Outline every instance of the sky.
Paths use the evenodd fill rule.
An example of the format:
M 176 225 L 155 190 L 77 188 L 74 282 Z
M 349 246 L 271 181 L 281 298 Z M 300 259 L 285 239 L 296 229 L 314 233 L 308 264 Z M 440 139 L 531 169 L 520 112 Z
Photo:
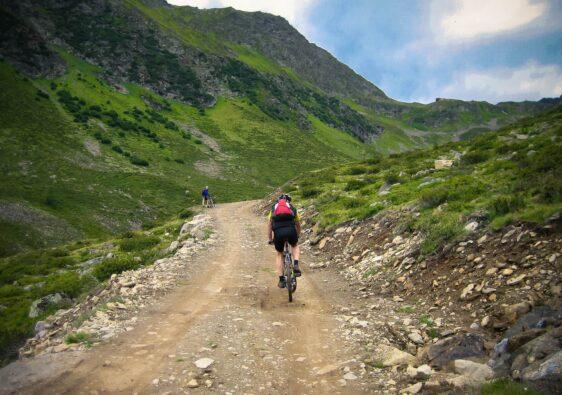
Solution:
M 391 97 L 403 101 L 432 102 L 437 97 L 471 100 L 485 100 L 489 102 L 535 100 L 545 97 L 559 97 L 562 93 L 562 0 L 168 0 L 170 4 L 196 6 L 200 8 L 231 7 L 246 11 L 264 11 L 284 17 L 310 41 L 329 51 L 341 61 L 383 90 Z

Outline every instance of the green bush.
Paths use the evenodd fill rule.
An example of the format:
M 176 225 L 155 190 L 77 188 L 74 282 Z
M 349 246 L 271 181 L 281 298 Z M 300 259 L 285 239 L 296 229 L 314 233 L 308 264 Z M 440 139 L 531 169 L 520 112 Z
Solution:
M 135 165 L 139 166 L 143 166 L 145 167 L 149 166 L 149 162 L 143 159 L 139 158 L 135 156 L 131 156 L 130 158 L 130 162 Z
M 385 176 L 384 178 L 386 183 L 390 184 L 394 184 L 400 181 L 400 179 L 396 171 L 389 171 Z
M 446 202 L 449 195 L 449 189 L 444 187 L 440 187 L 438 188 L 434 188 L 425 190 L 421 192 L 419 200 L 421 208 L 434 208 Z
M 47 294 L 58 293 L 63 293 L 73 298 L 79 295 L 92 285 L 91 281 L 86 277 L 82 277 L 73 271 L 60 273 L 47 277 L 45 286 L 42 290 Z
M 321 192 L 320 190 L 312 187 L 305 187 L 300 190 L 300 193 L 301 197 L 306 198 L 311 198 L 316 196 L 320 194 Z
M 64 341 L 68 344 L 74 344 L 79 343 L 88 342 L 90 335 L 84 332 L 77 332 L 73 334 L 69 334 Z
M 112 150 L 120 154 L 124 153 L 123 152 L 122 148 L 120 146 L 116 145 L 114 145 L 113 147 L 112 145 Z
M 496 198 L 492 201 L 490 205 L 490 209 L 492 217 L 500 216 L 517 211 L 520 208 L 524 206 L 525 202 L 522 196 L 518 195 L 509 195 L 511 196 L 504 195 Z
M 355 208 L 359 208 L 366 205 L 368 202 L 366 199 L 362 198 L 355 198 L 346 197 L 342 198 L 342 203 L 345 208 L 350 209 Z
M 123 239 L 120 243 L 120 249 L 123 251 L 137 251 L 147 249 L 152 247 L 160 243 L 160 238 L 153 236 L 135 235 L 135 237 Z
M 131 270 L 135 269 L 141 266 L 141 262 L 135 262 L 131 256 L 122 256 L 108 259 L 99 264 L 95 266 L 91 274 L 99 280 L 99 281 L 103 281 L 109 278 L 113 273 L 118 274 L 124 271 Z
M 357 179 L 353 179 L 348 181 L 344 189 L 346 191 L 350 191 L 360 189 L 366 185 L 367 185 L 367 182 L 363 180 Z
M 473 151 L 466 153 L 461 159 L 461 163 L 467 165 L 471 165 L 483 162 L 487 160 L 488 159 L 488 155 L 486 152 L 482 151 Z
M 351 166 L 346 170 L 345 174 L 352 175 L 358 175 L 363 174 L 367 172 L 367 168 L 364 166 Z
M 195 213 L 191 210 L 188 209 L 183 211 L 178 215 L 180 219 L 186 219 L 191 218 L 194 214 Z
M 431 254 L 437 251 L 446 243 L 454 239 L 463 233 L 463 228 L 455 214 L 443 214 L 439 216 L 430 215 L 422 219 L 418 225 L 424 236 L 424 240 L 421 245 L 421 254 Z
M 541 395 L 541 392 L 532 388 L 528 388 L 521 384 L 506 378 L 501 378 L 503 379 L 498 379 L 488 382 L 483 385 L 481 390 L 483 395 Z

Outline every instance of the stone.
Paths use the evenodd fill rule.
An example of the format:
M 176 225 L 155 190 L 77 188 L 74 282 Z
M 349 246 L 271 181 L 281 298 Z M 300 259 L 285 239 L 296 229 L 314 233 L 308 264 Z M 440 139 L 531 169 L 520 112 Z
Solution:
M 394 347 L 386 345 L 378 345 L 378 352 L 375 356 L 375 360 L 381 360 L 384 367 L 408 364 L 413 364 L 415 360 L 414 356 L 406 352 L 400 350 Z
M 328 237 L 325 237 L 320 241 L 318 249 L 322 249 L 326 246 L 326 242 L 327 243 L 329 239 Z
M 521 377 L 522 381 L 531 383 L 546 393 L 558 393 L 562 387 L 562 350 L 552 354 L 539 363 L 536 363 L 523 370 Z
M 338 365 L 332 364 L 328 365 L 327 365 L 321 368 L 316 371 L 316 375 L 325 375 L 333 372 L 337 370 L 338 369 Z
M 470 379 L 474 383 L 481 383 L 492 378 L 493 376 L 493 372 L 491 368 L 487 365 L 467 360 L 458 359 L 454 361 L 453 365 L 456 373 L 458 373 Z
M 526 277 L 526 274 L 521 274 L 521 275 L 514 277 L 511 278 L 506 281 L 507 285 L 514 285 L 518 284 L 523 281 Z
M 63 296 L 59 293 L 51 294 L 43 297 L 32 302 L 30 309 L 28 314 L 30 318 L 35 318 L 44 313 L 49 306 L 58 304 L 64 300 Z
M 469 294 L 472 293 L 473 290 L 476 284 L 470 283 L 462 290 L 460 297 L 462 299 L 466 299 Z
M 408 338 L 414 343 L 419 345 L 423 345 L 424 343 L 423 337 L 418 333 L 416 332 L 412 332 L 408 334 Z
M 491 267 L 493 268 L 489 268 L 486 272 L 485 275 L 490 276 L 494 275 L 498 272 L 498 268 L 494 267 Z
M 189 388 L 198 388 L 199 386 L 199 384 L 197 380 L 196 379 L 192 379 L 185 385 Z
M 418 382 L 405 388 L 401 391 L 401 393 L 408 394 L 417 394 L 422 390 L 423 384 L 422 382 Z
M 354 373 L 350 372 L 347 373 L 342 377 L 346 380 L 356 380 L 358 378 Z
M 480 325 L 484 328 L 488 326 L 490 322 L 490 316 L 487 315 L 483 317 L 480 323 Z
M 430 365 L 433 367 L 443 368 L 451 362 L 457 359 L 462 359 L 474 357 L 484 357 L 486 354 L 483 337 L 475 333 L 468 333 L 466 334 L 460 334 L 440 340 L 435 343 L 431 344 L 427 351 L 427 355 Z
M 420 366 L 416 369 L 416 370 L 418 374 L 418 377 L 423 378 L 427 378 L 433 375 L 435 372 L 429 365 L 425 364 L 424 364 Z
M 510 322 L 514 322 L 521 316 L 527 313 L 531 310 L 532 306 L 529 302 L 525 301 L 520 303 L 515 304 L 506 306 L 503 309 L 503 314 L 506 319 Z
M 509 276 L 514 273 L 513 269 L 507 268 L 503 269 L 502 269 L 500 273 L 505 276 Z
M 204 370 L 209 368 L 214 362 L 214 360 L 210 358 L 204 357 L 206 358 L 197 359 L 199 360 L 195 361 L 195 365 L 199 368 Z
M 473 232 L 478 228 L 479 224 L 477 221 L 472 221 L 468 223 L 467 223 L 464 228 L 467 232 Z
M 398 302 L 403 302 L 404 300 L 404 299 L 396 295 L 393 297 L 393 301 Z
M 454 162 L 453 160 L 447 159 L 438 159 L 434 161 L 434 167 L 436 170 L 449 168 L 453 166 Z
M 416 368 L 411 365 L 408 365 L 406 369 L 406 374 L 411 377 L 410 378 L 414 379 L 417 377 L 418 373 Z
M 174 252 L 179 246 L 179 241 L 175 240 L 173 241 L 172 241 L 170 245 L 167 250 L 169 251 L 167 252 Z

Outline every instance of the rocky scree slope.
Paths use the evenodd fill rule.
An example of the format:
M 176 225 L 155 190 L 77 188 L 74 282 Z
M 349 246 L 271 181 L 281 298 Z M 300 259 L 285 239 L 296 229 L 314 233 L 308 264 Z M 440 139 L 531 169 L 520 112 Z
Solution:
M 15 257 L 1 263 L 2 283 L 0 298 L 2 321 L 0 328 L 0 348 L 2 360 L 6 362 L 18 352 L 21 357 L 67 350 L 88 348 L 134 326 L 135 322 L 134 312 L 164 293 L 190 273 L 186 266 L 190 261 L 190 257 L 202 248 L 206 248 L 215 242 L 212 219 L 207 215 L 201 214 L 187 220 L 177 220 L 147 232 L 128 233 L 117 239 L 100 243 L 82 242 L 48 251 L 28 253 L 26 257 Z M 27 265 L 21 265 L 22 258 L 27 259 Z M 27 337 L 27 342 L 17 351 Z
M 207 248 L 215 243 L 215 235 L 212 230 L 212 218 L 205 214 L 200 214 L 183 224 L 176 239 L 171 242 L 166 251 L 173 254 L 169 257 L 158 259 L 152 264 L 135 270 L 127 270 L 120 273 L 113 273 L 103 285 L 92 292 L 82 301 L 69 309 L 62 309 L 35 324 L 35 336 L 27 341 L 19 352 L 21 357 L 60 352 L 68 350 L 89 348 L 102 341 L 109 340 L 120 332 L 133 330 L 136 320 L 135 314 L 139 310 L 152 303 L 183 279 L 189 276 L 190 257 L 203 248 Z
M 404 367 L 402 378 L 411 383 L 406 392 L 451 390 L 484 383 L 494 378 L 504 380 L 488 384 L 486 388 L 516 385 L 504 379 L 514 380 L 548 393 L 558 393 L 562 387 L 560 371 L 562 308 L 561 278 L 562 242 L 560 211 L 560 108 L 465 143 L 450 144 L 442 147 L 320 171 L 293 181 L 284 189 L 296 195 L 295 201 L 301 202 L 307 246 L 321 262 L 310 266 L 314 270 L 332 270 L 342 273 L 357 289 L 358 298 L 365 299 L 367 311 L 380 312 L 387 322 L 373 321 L 378 314 L 368 314 L 363 331 L 364 341 L 379 352 L 369 359 L 373 365 Z M 380 338 L 370 331 L 381 331 L 389 344 L 373 342 Z

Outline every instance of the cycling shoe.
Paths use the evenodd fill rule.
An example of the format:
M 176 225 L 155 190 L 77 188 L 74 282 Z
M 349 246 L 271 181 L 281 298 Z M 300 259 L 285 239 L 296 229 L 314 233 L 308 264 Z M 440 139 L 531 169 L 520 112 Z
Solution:
M 301 275 L 301 271 L 299 266 L 294 266 L 293 273 L 294 271 L 295 277 L 300 277 Z

